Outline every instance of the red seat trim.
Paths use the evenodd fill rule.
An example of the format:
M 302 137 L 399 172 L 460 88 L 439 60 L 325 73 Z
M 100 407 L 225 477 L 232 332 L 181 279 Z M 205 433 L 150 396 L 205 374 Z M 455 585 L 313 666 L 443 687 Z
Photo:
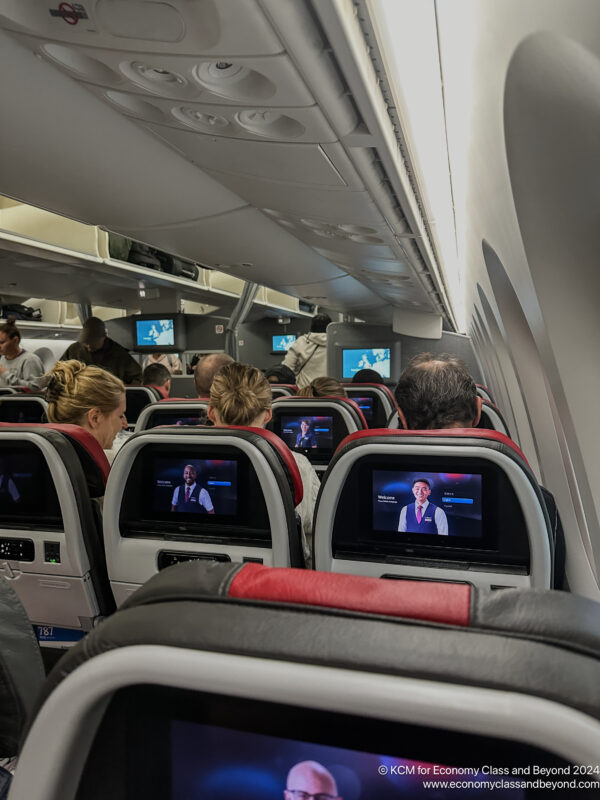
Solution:
M 301 477 L 298 466 L 292 453 L 282 439 L 271 431 L 263 428 L 248 426 L 232 426 L 225 426 L 228 429 L 247 431 L 260 435 L 269 442 L 272 447 L 278 452 L 292 478 L 294 501 L 294 506 L 296 506 L 303 500 L 303 486 Z
M 247 564 L 241 568 L 232 581 L 228 593 L 229 597 L 284 603 L 325 607 L 426 621 L 466 627 L 470 622 L 471 585 L 442 582 L 395 580 L 310 571 L 288 568 L 275 568 L 257 564 Z
M 106 485 L 110 468 L 110 464 L 103 449 L 99 443 L 90 432 L 80 426 L 71 424 L 39 423 L 0 423 L 0 426 L 18 429 L 39 428 L 52 429 L 64 434 L 68 437 L 76 440 L 91 456 L 98 466 L 101 472 L 104 484 Z
M 336 452 L 346 445 L 359 439 L 396 436 L 402 438 L 413 437 L 471 439 L 484 439 L 503 444 L 513 450 L 525 464 L 529 467 L 526 457 L 517 445 L 510 438 L 499 432 L 490 429 L 470 428 L 437 429 L 429 430 L 410 430 L 381 428 L 355 432 L 345 437 L 338 447 Z

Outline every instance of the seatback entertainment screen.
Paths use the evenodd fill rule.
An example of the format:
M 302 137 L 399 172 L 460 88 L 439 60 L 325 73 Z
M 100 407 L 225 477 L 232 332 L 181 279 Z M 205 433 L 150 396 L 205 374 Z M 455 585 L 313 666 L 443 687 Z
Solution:
M 286 352 L 293 345 L 296 340 L 296 335 L 289 334 L 287 335 L 272 335 L 272 348 L 273 352 Z
M 373 397 L 361 397 L 350 395 L 349 399 L 356 403 L 362 412 L 366 422 L 369 424 L 373 421 Z
M 149 423 L 151 427 L 164 426 L 196 426 L 207 421 L 205 412 L 201 410 L 195 411 L 190 410 L 172 411 L 166 412 L 163 409 L 159 412 L 154 412 L 151 416 Z
M 382 378 L 389 379 L 391 376 L 391 359 L 390 348 L 362 348 L 360 349 L 343 349 L 342 354 L 342 373 L 344 379 L 352 379 L 355 374 L 363 369 L 372 369 L 378 372 Z
M 159 318 L 157 319 L 150 319 L 136 320 L 136 345 L 142 347 L 150 347 L 175 346 L 175 339 L 174 320 L 171 318 Z
M 333 446 L 333 416 L 317 416 L 296 415 L 292 416 L 281 416 L 281 436 L 290 449 L 302 451 L 307 450 L 331 450 Z
M 203 514 L 233 516 L 237 513 L 238 499 L 237 474 L 237 462 L 233 460 L 213 460 L 193 458 L 188 459 L 155 457 L 152 464 L 153 484 L 150 488 L 152 510 L 160 515 L 168 512 L 179 515 L 196 515 Z
M 487 767 L 453 767 L 405 758 L 274 736 L 187 721 L 172 720 L 171 725 L 171 800 L 189 800 L 193 798 L 267 800 L 356 800 L 363 798 L 422 800 L 458 800 L 486 798 L 491 794 L 503 800 L 523 800 L 526 791 L 506 782 L 508 789 L 497 785 L 497 775 Z M 446 788 L 451 779 L 460 780 L 462 789 Z M 391 747 L 398 746 L 398 742 L 390 742 Z
M 40 423 L 44 421 L 44 408 L 41 403 L 24 401 L 10 401 L 0 402 L 0 422 L 23 424 L 24 423 Z
M 373 532 L 397 532 L 400 538 L 406 535 L 423 534 L 437 536 L 482 538 L 482 476 L 477 474 L 417 472 L 374 469 L 372 475 Z

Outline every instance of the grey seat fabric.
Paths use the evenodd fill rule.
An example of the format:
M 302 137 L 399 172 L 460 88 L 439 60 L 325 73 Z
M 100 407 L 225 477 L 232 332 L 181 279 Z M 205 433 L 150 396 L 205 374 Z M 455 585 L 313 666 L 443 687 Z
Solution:
M 32 626 L 19 599 L 5 578 L 0 577 L 0 757 L 9 757 L 17 753 L 21 735 L 45 677 L 41 654 Z

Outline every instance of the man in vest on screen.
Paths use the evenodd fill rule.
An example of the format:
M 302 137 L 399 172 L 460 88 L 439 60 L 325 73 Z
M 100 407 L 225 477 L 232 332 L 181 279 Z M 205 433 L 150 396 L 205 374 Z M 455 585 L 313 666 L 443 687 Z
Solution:
M 448 535 L 448 527 L 447 516 L 443 510 L 428 500 L 431 490 L 431 486 L 429 480 L 425 478 L 417 478 L 413 481 L 412 492 L 416 501 L 403 507 L 400 513 L 398 532 L 418 533 Z
M 184 483 L 175 488 L 172 499 L 171 512 L 203 513 L 214 514 L 214 507 L 208 491 L 197 483 L 197 470 L 193 465 L 187 464 L 184 469 L 183 476 Z

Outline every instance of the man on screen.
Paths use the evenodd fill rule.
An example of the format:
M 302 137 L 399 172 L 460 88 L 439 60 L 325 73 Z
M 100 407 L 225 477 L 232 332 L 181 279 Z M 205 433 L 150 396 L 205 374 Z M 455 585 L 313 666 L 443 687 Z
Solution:
M 306 419 L 302 419 L 300 423 L 301 432 L 297 434 L 295 448 L 316 448 L 317 446 L 316 440 L 314 432 L 310 430 L 310 420 Z
M 444 511 L 434 504 L 429 502 L 428 498 L 431 493 L 431 487 L 429 481 L 424 478 L 418 478 L 413 481 L 412 492 L 415 498 L 415 502 L 403 507 L 400 513 L 398 531 L 403 532 L 448 535 L 448 528 L 447 517 Z
M 209 493 L 196 482 L 197 478 L 197 471 L 193 465 L 186 465 L 184 469 L 183 476 L 184 484 L 175 488 L 172 499 L 171 512 L 205 513 L 214 514 L 214 508 Z
M 304 761 L 293 766 L 288 773 L 284 795 L 285 800 L 343 800 L 339 796 L 335 780 L 329 771 L 317 761 Z

